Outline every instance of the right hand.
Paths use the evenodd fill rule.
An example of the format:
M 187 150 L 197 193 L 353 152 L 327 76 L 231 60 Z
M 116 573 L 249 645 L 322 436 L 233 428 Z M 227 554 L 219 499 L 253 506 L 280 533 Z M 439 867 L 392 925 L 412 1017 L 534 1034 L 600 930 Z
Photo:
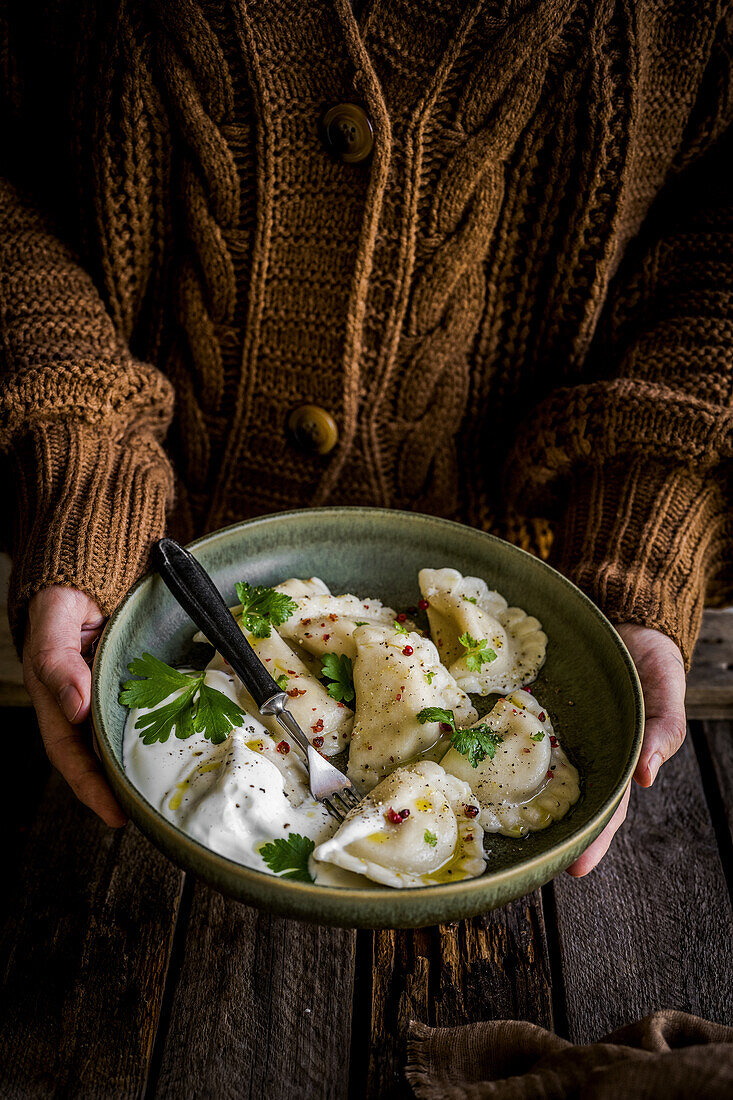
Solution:
M 95 601 L 77 589 L 54 586 L 39 591 L 30 601 L 23 652 L 24 682 L 36 712 L 46 752 L 51 763 L 64 777 L 78 798 L 110 826 L 119 827 L 125 824 L 126 819 L 103 775 L 96 758 L 85 742 L 79 727 L 88 716 L 91 698 L 91 672 L 83 656 L 102 629 L 104 618 Z

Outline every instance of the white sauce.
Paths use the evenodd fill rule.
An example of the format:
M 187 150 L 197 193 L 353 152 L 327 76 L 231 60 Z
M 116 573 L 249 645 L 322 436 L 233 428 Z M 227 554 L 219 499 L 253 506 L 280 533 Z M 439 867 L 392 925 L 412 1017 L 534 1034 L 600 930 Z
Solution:
M 221 855 L 258 870 L 268 870 L 258 849 L 275 838 L 297 833 L 320 843 L 334 834 L 337 825 L 324 807 L 310 796 L 306 770 L 294 749 L 285 755 L 276 749 L 277 742 L 259 720 L 249 715 L 244 726 L 232 730 L 224 743 L 215 746 L 201 733 L 180 741 L 173 733 L 165 743 L 144 744 L 134 726 L 142 710 L 131 710 L 126 723 L 123 744 L 123 763 L 133 783 L 156 809 L 188 835 Z M 210 670 L 206 674 L 206 683 L 242 704 L 232 679 L 224 671 Z M 181 694 L 176 691 L 166 702 Z

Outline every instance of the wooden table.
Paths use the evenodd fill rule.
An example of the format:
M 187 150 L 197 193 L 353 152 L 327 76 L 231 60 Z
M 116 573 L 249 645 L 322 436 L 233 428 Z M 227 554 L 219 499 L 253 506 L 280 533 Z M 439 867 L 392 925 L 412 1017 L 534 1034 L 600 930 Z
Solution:
M 526 1018 L 582 1043 L 660 1007 L 674 1007 L 730 1024 L 733 1018 L 733 614 L 708 613 L 688 689 L 689 737 L 650 792 L 634 789 L 628 821 L 599 870 L 581 881 L 565 877 L 502 909 L 468 921 L 415 931 L 356 932 L 315 927 L 280 918 L 231 902 L 173 866 L 129 824 L 121 833 L 108 830 L 76 803 L 61 780 L 48 772 L 30 710 L 16 705 L 4 710 L 4 836 L 10 837 L 7 890 L 1 909 L 0 957 L 5 985 L 0 1022 L 0 1094 L 3 1098 L 48 1096 L 265 1098 L 396 1097 L 408 1094 L 402 1075 L 405 1024 L 412 1018 L 443 1026 L 500 1017 Z M 8 702 L 23 702 L 22 693 L 7 691 Z

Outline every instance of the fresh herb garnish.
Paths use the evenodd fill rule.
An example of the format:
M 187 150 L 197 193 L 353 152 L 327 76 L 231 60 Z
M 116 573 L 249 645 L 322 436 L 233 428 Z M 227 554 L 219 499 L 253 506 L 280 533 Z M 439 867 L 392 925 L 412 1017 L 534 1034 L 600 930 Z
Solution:
M 340 702 L 351 702 L 355 696 L 353 681 L 353 668 L 351 659 L 344 654 L 326 653 L 322 659 L 322 676 L 332 682 L 328 684 L 327 691 L 330 697 Z
M 471 766 L 475 769 L 485 758 L 494 759 L 496 746 L 503 741 L 502 737 L 492 732 L 488 726 L 484 725 L 464 730 L 456 730 L 452 736 L 451 741 L 454 748 L 462 755 L 466 756 Z
M 496 734 L 486 724 L 466 729 L 460 729 L 456 727 L 454 714 L 452 710 L 441 708 L 425 708 L 417 714 L 418 721 L 423 724 L 429 722 L 439 722 L 447 725 L 452 729 L 451 744 L 460 754 L 467 757 L 470 764 L 475 769 L 485 758 L 494 759 L 496 746 L 504 740 L 500 735 Z
M 426 680 L 429 685 L 433 685 L 432 684 L 433 679 L 437 673 L 433 670 L 424 674 Z
M 483 663 L 489 663 L 496 659 L 496 654 L 494 650 L 489 647 L 486 639 L 477 640 L 473 638 L 466 632 L 458 638 L 460 643 L 466 650 L 465 658 L 467 668 L 471 671 L 479 672 Z
M 366 621 L 355 621 L 355 626 L 358 627 L 366 625 L 368 625 Z
M 393 623 L 395 632 L 399 634 L 408 634 L 409 630 L 401 623 L 397 620 L 394 620 Z
M 195 733 L 201 733 L 215 744 L 220 744 L 227 739 L 230 729 L 241 725 L 246 713 L 225 694 L 206 684 L 204 671 L 194 676 L 177 671 L 147 652 L 133 661 L 127 666 L 132 675 L 144 678 L 125 682 L 118 702 L 129 708 L 143 708 L 148 711 L 138 718 L 135 724 L 145 745 L 150 745 L 158 741 L 165 743 L 175 728 L 176 738 L 185 739 Z M 163 703 L 173 692 L 181 690 L 181 694 L 169 703 Z
M 287 690 L 289 679 L 286 674 L 281 674 L 275 677 L 275 681 L 280 688 L 284 691 Z
M 531 738 L 533 741 L 540 742 L 544 739 L 545 735 L 544 731 L 540 731 L 533 734 L 532 733 Z
M 263 860 L 271 870 L 282 878 L 304 882 L 314 882 L 308 868 L 309 858 L 315 846 L 314 840 L 296 833 L 289 833 L 287 839 L 278 838 L 261 846 L 258 850 Z
M 477 597 L 473 596 L 474 597 L 471 596 L 463 595 L 463 599 L 470 603 L 474 605 L 477 605 L 478 601 L 477 602 Z
M 241 605 L 243 626 L 257 638 L 266 638 L 271 636 L 271 627 L 281 625 L 297 611 L 299 605 L 287 595 L 264 586 L 253 586 L 245 582 L 238 582 L 235 587 Z
M 424 835 L 424 842 L 432 847 L 436 847 L 437 843 L 437 838 L 436 834 L 428 830 L 425 830 Z
M 456 729 L 454 715 L 452 710 L 435 707 L 429 707 L 421 710 L 417 715 L 418 721 L 422 724 L 430 722 L 435 722 L 446 723 L 454 730 Z

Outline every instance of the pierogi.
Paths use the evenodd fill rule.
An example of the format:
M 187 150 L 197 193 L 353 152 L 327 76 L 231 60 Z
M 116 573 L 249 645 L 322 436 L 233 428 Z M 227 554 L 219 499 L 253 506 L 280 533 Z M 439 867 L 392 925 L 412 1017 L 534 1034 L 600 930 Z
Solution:
M 288 708 L 308 738 L 324 755 L 331 756 L 343 750 L 350 740 L 354 717 L 352 711 L 342 703 L 331 698 L 322 683 L 309 670 L 300 658 L 273 627 L 268 638 L 258 638 L 242 627 L 243 632 L 253 649 L 278 684 L 288 695 Z M 253 699 L 238 679 L 235 683 L 235 698 L 242 708 L 259 719 L 279 741 L 282 737 L 282 730 L 274 716 L 260 716 Z M 231 671 L 222 657 L 217 652 L 207 668 L 222 668 Z
M 467 782 L 481 805 L 481 824 L 487 832 L 519 837 L 544 828 L 564 815 L 580 795 L 578 773 L 558 744 L 547 713 L 533 696 L 524 691 L 517 691 L 507 698 L 500 698 L 493 708 L 480 722 L 501 738 L 492 758 L 487 757 L 474 768 L 467 759 L 453 748 L 440 760 L 445 770 Z
M 476 719 L 477 713 L 467 694 L 460 689 L 447 669 L 441 664 L 437 650 L 431 641 L 414 632 L 400 633 L 393 628 L 365 625 L 357 628 L 353 635 L 357 650 L 353 668 L 356 709 L 349 755 L 348 775 L 359 789 L 365 791 L 375 786 L 385 774 L 430 749 L 442 739 L 438 721 L 421 723 L 417 716 L 424 708 L 438 707 L 452 710 L 458 722 L 467 725 Z
M 424 761 L 397 770 L 381 781 L 347 817 L 334 835 L 314 850 L 317 882 L 328 877 L 318 869 L 318 864 L 331 864 L 381 884 L 396 887 L 412 887 L 459 881 L 481 875 L 485 867 L 482 839 L 483 832 L 478 822 L 478 807 L 468 784 L 449 774 L 436 762 Z
M 422 569 L 419 574 L 419 585 L 424 599 L 428 601 L 428 616 L 432 637 L 443 661 L 463 691 L 484 695 L 495 692 L 505 694 L 534 681 L 545 660 L 547 639 L 538 620 L 517 607 L 509 607 L 503 596 L 489 589 L 485 581 L 474 577 L 464 577 L 456 569 Z M 460 640 L 468 638 L 477 644 L 475 653 Z
M 308 581 L 289 580 L 278 586 L 276 590 L 290 596 L 298 605 L 298 611 L 279 628 L 283 637 L 294 641 L 308 653 L 319 656 L 331 653 L 348 656 L 353 659 L 356 655 L 356 644 L 352 636 L 359 625 L 372 624 L 391 627 L 398 613 L 375 598 L 362 599 L 350 594 L 334 596 L 319 578 L 312 578 Z M 407 629 L 414 629 L 414 624 L 406 622 Z
M 124 732 L 123 759 L 130 778 L 156 809 L 190 836 L 223 856 L 264 872 L 330 886 L 411 888 L 474 878 L 485 871 L 484 832 L 520 838 L 561 818 L 580 797 L 579 774 L 560 746 L 547 710 L 523 685 L 533 682 L 545 661 L 547 639 L 538 620 L 507 601 L 481 579 L 445 568 L 420 570 L 419 581 L 432 639 L 406 616 L 376 599 L 333 593 L 320 578 L 289 579 L 271 588 L 240 585 L 241 605 L 232 609 L 246 638 L 287 699 L 287 707 L 309 740 L 325 757 L 343 753 L 336 762 L 365 797 L 340 825 L 311 794 L 307 769 L 296 745 L 287 738 L 274 716 L 261 717 L 252 697 L 216 651 L 203 673 L 180 673 L 161 663 L 152 658 L 137 673 L 147 686 L 126 702 L 151 700 L 155 705 L 130 710 Z M 500 695 L 481 720 L 470 695 Z M 212 720 L 218 704 L 218 727 L 196 729 Z M 176 681 L 185 685 L 159 701 Z

